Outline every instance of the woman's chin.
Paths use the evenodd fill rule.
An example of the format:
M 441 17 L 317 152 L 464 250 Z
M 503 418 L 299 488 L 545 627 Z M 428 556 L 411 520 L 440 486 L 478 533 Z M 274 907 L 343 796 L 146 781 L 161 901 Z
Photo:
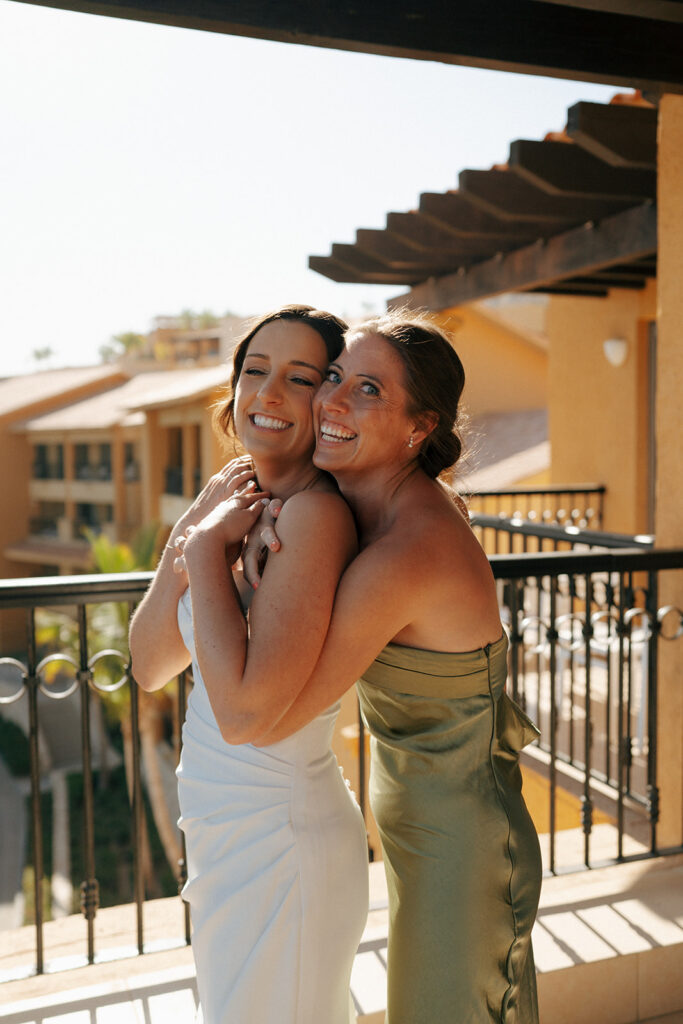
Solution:
M 313 462 L 316 467 L 326 470 L 331 470 L 338 467 L 341 467 L 346 464 L 345 453 L 340 452 L 338 448 L 331 449 L 327 446 L 319 443 L 316 447 L 313 457 Z

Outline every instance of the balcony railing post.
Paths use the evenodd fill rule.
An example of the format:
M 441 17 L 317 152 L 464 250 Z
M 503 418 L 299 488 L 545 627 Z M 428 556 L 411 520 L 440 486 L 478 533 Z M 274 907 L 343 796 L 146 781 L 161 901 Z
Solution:
M 42 820 L 39 736 L 38 697 L 39 679 L 36 672 L 37 664 L 37 653 L 35 627 L 35 607 L 30 607 L 27 611 L 27 671 L 24 681 L 27 690 L 29 726 L 29 749 L 32 826 L 32 849 L 34 872 L 34 909 L 36 936 L 36 972 L 42 974 L 44 969 L 43 922 L 43 835 Z
M 653 856 L 657 853 L 657 824 L 659 817 L 659 790 L 657 776 L 657 743 L 658 653 L 659 631 L 658 606 L 658 580 L 656 572 L 649 572 L 646 602 L 646 609 L 649 621 L 647 700 L 647 733 L 648 737 L 647 780 L 648 808 L 650 823 L 650 849 Z
M 132 822 L 134 865 L 134 899 L 136 906 L 137 949 L 141 955 L 144 950 L 143 921 L 144 886 L 143 865 L 143 856 L 144 812 L 141 779 L 140 739 L 139 724 L 139 699 L 137 685 L 130 674 L 129 680 L 131 719 L 132 773 Z
M 185 718 L 187 701 L 187 669 L 179 674 L 177 681 L 176 730 L 176 766 L 180 761 L 182 742 L 182 730 Z M 181 856 L 178 862 L 177 871 L 178 892 L 181 896 L 188 877 L 187 870 L 187 861 L 185 835 L 181 832 Z M 183 918 L 185 941 L 189 945 L 191 941 L 191 924 L 189 904 L 183 899 Z
M 625 574 L 621 573 L 619 577 L 619 595 L 617 633 L 618 637 L 618 667 L 617 740 L 618 763 L 617 768 L 617 842 L 618 846 L 617 857 L 620 861 L 623 857 L 624 821 L 624 797 L 626 789 L 626 773 L 630 768 L 631 759 L 630 736 L 630 728 L 624 719 L 625 713 L 624 690 L 624 643 L 626 632 L 624 621 L 624 612 Z
M 87 619 L 85 603 L 78 604 L 79 670 L 78 674 L 81 702 L 81 741 L 83 776 L 84 818 L 84 854 L 85 878 L 81 884 L 81 909 L 87 921 L 87 951 L 88 963 L 94 963 L 95 954 L 94 939 L 94 923 L 99 903 L 99 885 L 96 877 L 95 858 L 94 814 L 92 757 L 92 749 L 90 729 L 90 686 L 92 679 L 92 672 L 88 662 Z
M 549 793 L 549 814 L 550 846 L 549 869 L 552 874 L 556 873 L 555 851 L 556 823 L 557 773 L 556 769 L 557 747 L 557 733 L 559 722 L 559 717 L 556 699 L 557 651 L 556 646 L 559 635 L 556 626 L 557 577 L 550 577 L 549 610 L 549 625 L 545 635 L 549 646 L 550 724 L 549 728 L 550 740 Z M 562 700 L 562 692 L 560 688 L 560 711 Z
M 593 632 L 591 621 L 592 589 L 592 575 L 588 573 L 584 577 L 585 587 L 585 615 L 583 632 L 585 643 L 585 717 L 584 740 L 584 790 L 582 798 L 582 824 L 584 835 L 584 860 L 586 867 L 590 867 L 590 838 L 593 820 L 593 807 L 590 782 L 592 745 L 591 688 L 591 647 Z
M 510 657 L 512 692 L 512 699 L 524 704 L 520 698 L 519 687 L 519 654 L 522 638 L 520 631 L 519 589 L 524 587 L 524 580 L 513 580 L 508 583 L 507 589 L 509 596 L 510 624 Z

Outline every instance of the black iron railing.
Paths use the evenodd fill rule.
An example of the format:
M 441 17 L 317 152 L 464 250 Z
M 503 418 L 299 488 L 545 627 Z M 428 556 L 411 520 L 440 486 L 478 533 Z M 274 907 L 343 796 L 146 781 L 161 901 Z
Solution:
M 659 785 L 656 770 L 658 730 L 657 685 L 660 650 L 682 637 L 681 610 L 659 607 L 659 576 L 683 568 L 683 550 L 613 550 L 492 556 L 503 622 L 510 638 L 510 689 L 541 729 L 541 740 L 525 752 L 527 766 L 547 789 L 546 868 L 552 872 L 661 854 L 657 834 Z M 102 750 L 96 751 L 94 708 L 125 693 L 130 744 L 130 846 L 132 850 L 132 900 L 136 909 L 135 947 L 140 954 L 148 948 L 143 929 L 145 832 L 149 825 L 141 767 L 141 738 L 148 695 L 138 691 L 129 671 L 124 622 L 149 585 L 150 573 L 0 581 L 0 612 L 22 609 L 23 628 L 13 654 L 0 658 L 0 714 L 23 706 L 29 747 L 32 888 L 35 907 L 35 960 L 29 972 L 45 970 L 43 891 L 44 866 L 41 791 L 44 785 L 43 727 L 51 705 L 70 702 L 78 709 L 78 768 L 83 784 L 83 808 L 81 908 L 88 924 L 83 961 L 95 961 L 95 925 L 101 881 L 95 842 L 95 816 L 103 767 Z M 166 725 L 178 761 L 188 679 L 183 675 L 175 688 Z M 69 609 L 74 635 L 66 648 L 64 619 L 51 648 L 43 638 L 45 609 L 59 616 Z M 561 795 L 575 802 L 581 818 L 568 830 L 556 818 Z M 114 640 L 107 640 L 102 621 L 104 607 L 124 609 L 113 632 Z M 185 905 L 179 906 L 178 943 L 189 942 L 189 921 Z M 362 801 L 366 771 L 363 735 L 358 746 Z M 173 867 L 176 886 L 182 886 L 185 876 L 182 852 Z M 579 864 L 564 838 L 578 833 L 581 846 Z M 613 822 L 604 832 L 603 818 Z
M 577 866 L 558 854 L 562 833 L 556 826 L 557 793 L 560 789 L 580 802 L 584 867 L 661 853 L 657 839 L 659 792 L 656 765 L 659 722 L 657 693 L 659 644 L 678 641 L 683 634 L 681 609 L 659 606 L 659 575 L 683 568 L 683 551 L 623 549 L 607 551 L 539 553 L 516 556 L 494 555 L 491 560 L 498 588 L 502 617 L 510 638 L 510 690 L 540 726 L 541 734 L 535 763 L 548 785 L 549 820 L 547 866 L 551 872 Z M 603 817 L 614 821 L 604 841 L 595 835 L 595 810 L 600 804 Z
M 569 525 L 600 529 L 603 521 L 605 486 L 600 484 L 587 484 L 574 486 L 554 485 L 508 489 L 482 489 L 468 497 L 470 512 L 510 518 L 525 519 L 541 524 Z
M 484 549 L 490 554 L 508 554 L 529 552 L 567 550 L 579 548 L 587 549 L 604 548 L 636 548 L 651 549 L 655 539 L 649 535 L 634 536 L 625 534 L 611 533 L 571 524 L 567 525 L 540 522 L 518 516 L 509 517 L 503 514 L 491 515 L 475 512 L 469 517 L 472 527 Z

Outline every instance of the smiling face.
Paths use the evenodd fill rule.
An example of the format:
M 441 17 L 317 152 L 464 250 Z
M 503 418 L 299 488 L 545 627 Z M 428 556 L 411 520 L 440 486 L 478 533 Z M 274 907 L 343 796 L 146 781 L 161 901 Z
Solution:
M 312 399 L 324 376 L 328 360 L 325 345 L 317 331 L 301 322 L 279 319 L 262 326 L 250 341 L 235 392 L 234 415 L 236 432 L 245 449 L 254 456 L 285 458 L 293 462 L 310 460 L 315 444 L 312 417 Z
M 405 371 L 403 361 L 388 342 L 376 335 L 359 333 L 351 336 L 344 351 L 331 365 L 314 402 L 314 416 L 316 428 L 315 465 L 334 474 L 352 472 L 393 473 L 412 461 L 414 452 L 408 445 L 410 436 L 417 445 L 426 436 L 409 412 L 409 400 L 405 385 Z

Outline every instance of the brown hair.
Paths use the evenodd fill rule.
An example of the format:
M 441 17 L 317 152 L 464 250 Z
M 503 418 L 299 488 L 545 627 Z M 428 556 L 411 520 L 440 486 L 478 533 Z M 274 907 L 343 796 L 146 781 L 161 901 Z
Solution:
M 437 417 L 437 424 L 421 444 L 417 457 L 419 465 L 429 477 L 434 479 L 457 463 L 462 451 L 462 440 L 458 424 L 459 404 L 465 381 L 464 368 L 446 333 L 424 314 L 398 310 L 371 319 L 349 330 L 346 337 L 373 334 L 385 339 L 401 358 L 405 371 L 404 385 L 408 395 L 408 414 L 417 418 L 430 413 Z
M 262 327 L 271 322 L 281 320 L 300 322 L 316 331 L 323 341 L 330 362 L 338 357 L 343 348 L 344 334 L 348 327 L 346 323 L 332 314 L 306 305 L 290 304 L 279 308 L 260 317 L 253 323 L 249 330 L 238 342 L 233 353 L 233 363 L 231 377 L 224 394 L 215 404 L 213 419 L 215 427 L 225 436 L 234 435 L 234 402 L 236 389 L 250 342 Z

